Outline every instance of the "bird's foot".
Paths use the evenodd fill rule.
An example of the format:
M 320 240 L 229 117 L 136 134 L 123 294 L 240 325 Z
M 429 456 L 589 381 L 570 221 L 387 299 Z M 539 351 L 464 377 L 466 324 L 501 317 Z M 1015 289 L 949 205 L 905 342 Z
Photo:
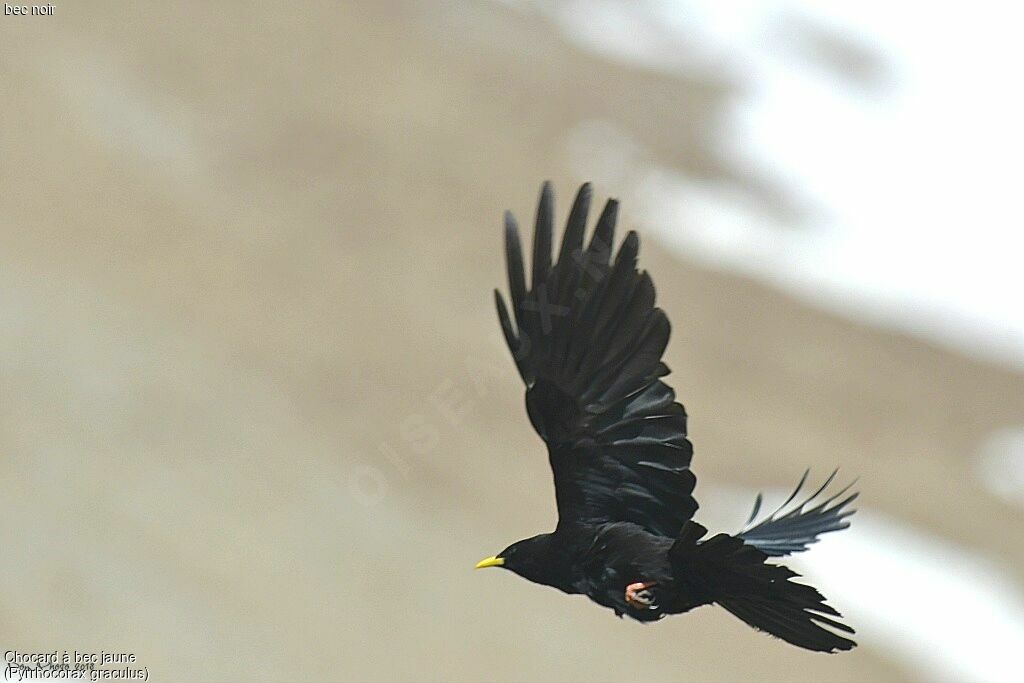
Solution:
M 633 608 L 642 610 L 657 609 L 653 593 L 649 589 L 654 586 L 657 582 L 635 582 L 627 586 L 625 590 L 625 601 Z

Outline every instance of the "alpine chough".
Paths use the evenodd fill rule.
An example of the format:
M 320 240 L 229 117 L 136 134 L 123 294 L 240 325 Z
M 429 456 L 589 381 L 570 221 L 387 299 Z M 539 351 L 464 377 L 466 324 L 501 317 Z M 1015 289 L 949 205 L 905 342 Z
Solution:
M 553 194 L 549 183 L 543 184 L 537 213 L 529 285 L 515 217 L 505 213 L 505 245 L 511 306 L 495 291 L 500 326 L 526 388 L 526 408 L 530 421 L 547 446 L 554 481 L 558 520 L 554 531 L 518 541 L 476 567 L 503 567 L 529 580 L 572 594 L 582 594 L 621 615 L 645 622 L 716 603 L 751 626 L 805 649 L 826 652 L 849 650 L 857 644 L 836 632 L 855 633 L 814 587 L 793 581 L 797 573 L 770 560 L 804 550 L 822 534 L 848 527 L 855 493 L 824 494 L 836 472 L 812 495 L 792 505 L 807 479 L 806 472 L 791 497 L 775 512 L 757 522 L 761 495 L 743 531 L 707 537 L 707 529 L 691 519 L 698 507 L 693 495 L 696 479 L 690 468 L 693 447 L 687 437 L 687 414 L 663 379 L 670 371 L 661 359 L 671 333 L 668 318 L 655 304 L 655 289 L 649 274 L 637 270 L 639 236 L 630 231 L 612 258 L 618 201 L 608 200 L 587 243 L 583 241 L 592 192 L 589 183 L 582 186 L 570 211 L 561 246 L 553 259 Z

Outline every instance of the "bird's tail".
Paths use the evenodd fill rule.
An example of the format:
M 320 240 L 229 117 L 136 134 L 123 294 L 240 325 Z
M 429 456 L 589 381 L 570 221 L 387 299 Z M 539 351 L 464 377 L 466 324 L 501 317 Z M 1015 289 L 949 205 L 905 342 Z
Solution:
M 755 629 L 767 632 L 794 645 L 814 651 L 832 652 L 849 650 L 856 646 L 855 642 L 824 627 L 852 635 L 855 630 L 838 620 L 842 615 L 824 602 L 825 598 L 813 587 L 791 581 L 797 574 L 785 566 L 766 563 L 768 555 L 738 538 L 721 533 L 701 542 L 708 530 L 696 523 L 688 522 L 670 550 L 670 557 L 676 570 L 676 580 L 692 592 L 720 605 Z

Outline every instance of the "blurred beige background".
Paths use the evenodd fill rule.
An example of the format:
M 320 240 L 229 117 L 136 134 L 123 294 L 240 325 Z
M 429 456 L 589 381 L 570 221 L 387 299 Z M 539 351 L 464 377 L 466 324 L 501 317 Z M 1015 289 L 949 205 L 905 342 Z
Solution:
M 808 654 L 752 631 L 720 610 L 708 609 L 646 627 L 504 573 L 472 573 L 474 561 L 553 524 L 554 504 L 544 453 L 524 414 L 520 382 L 500 341 L 490 290 L 505 283 L 498 221 L 507 207 L 529 221 L 541 179 L 554 180 L 562 215 L 582 176 L 566 152 L 566 136 L 581 119 L 600 118 L 628 130 L 664 163 L 690 176 L 740 186 L 783 215 L 793 210 L 772 186 L 721 160 L 717 130 L 732 85 L 634 68 L 578 50 L 538 18 L 492 3 L 59 3 L 53 17 L 0 17 L 0 495 L 4 512 L 0 530 L 0 647 L 30 652 L 68 649 L 134 652 L 156 680 L 702 680 L 919 680 L 930 676 L 878 644 L 853 615 L 864 645 L 846 656 Z M 642 265 L 651 271 L 675 333 L 667 355 L 675 388 L 691 415 L 699 499 L 712 515 L 738 527 L 750 501 L 714 500 L 714 491 L 791 487 L 806 466 L 859 476 L 864 507 L 982 556 L 1018 589 L 1024 580 L 1021 511 L 985 491 L 971 471 L 971 456 L 988 435 L 1024 417 L 1024 378 L 1019 372 L 819 312 L 750 280 L 708 268 L 643 235 Z M 623 227 L 643 209 L 624 196 Z M 622 190 L 598 183 L 600 199 Z

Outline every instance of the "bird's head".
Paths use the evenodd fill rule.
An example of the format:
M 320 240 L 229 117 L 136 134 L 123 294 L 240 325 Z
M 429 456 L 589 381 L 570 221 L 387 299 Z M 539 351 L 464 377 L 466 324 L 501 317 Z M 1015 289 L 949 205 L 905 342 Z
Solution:
M 548 585 L 556 585 L 554 573 L 555 569 L 551 556 L 551 534 L 541 534 L 512 544 L 496 555 L 482 560 L 476 564 L 476 569 L 491 567 L 500 567 L 511 571 L 531 581 Z

